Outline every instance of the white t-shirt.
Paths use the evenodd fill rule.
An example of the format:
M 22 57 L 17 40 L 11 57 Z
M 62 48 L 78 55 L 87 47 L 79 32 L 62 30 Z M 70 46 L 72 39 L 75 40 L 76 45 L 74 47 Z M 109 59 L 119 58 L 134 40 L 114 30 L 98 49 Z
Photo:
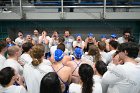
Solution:
M 76 46 L 83 48 L 85 46 L 85 42 L 83 41 L 80 42 L 74 41 L 73 44 L 74 49 Z
M 110 63 L 112 60 L 113 55 L 115 54 L 116 50 L 111 50 L 111 51 L 107 53 L 108 57 L 108 58 L 107 62 L 109 62 Z M 108 64 L 108 63 L 107 63 L 107 64 Z
M 27 93 L 26 89 L 22 86 L 10 85 L 12 86 L 7 87 L 3 87 L 0 89 L 0 93 Z
M 40 84 L 41 80 L 45 74 L 50 73 L 48 72 L 53 72 L 53 70 L 51 66 L 45 65 L 46 64 L 42 62 L 42 63 L 37 66 L 36 67 L 31 64 L 27 64 L 24 66 L 23 75 L 25 79 L 25 82 L 27 86 L 28 93 L 39 93 L 40 88 Z
M 100 83 L 102 82 L 102 77 L 98 75 L 94 75 L 93 78 L 95 82 Z
M 0 53 L 0 70 L 1 70 L 3 66 L 5 61 L 6 61 L 6 58 L 2 55 Z
M 24 38 L 22 39 L 18 37 L 18 38 L 15 39 L 15 43 L 19 45 L 20 46 L 23 44 L 24 40 Z
M 108 62 L 107 61 L 109 60 L 109 56 L 108 53 L 102 51 L 101 53 L 100 51 L 102 62 L 103 60 L 105 64 L 106 63 L 107 65 Z
M 120 44 L 125 42 L 125 41 L 124 37 L 119 37 L 118 39 L 118 43 L 120 43 Z
M 140 65 L 136 65 L 130 62 L 126 62 L 122 65 L 109 65 L 108 67 L 108 71 L 103 75 L 102 79 L 102 83 L 110 86 L 108 88 L 107 90 L 107 93 L 140 93 L 140 87 L 139 89 L 140 83 Z
M 25 53 L 21 55 L 19 59 L 19 61 L 23 63 L 24 65 L 27 64 L 31 63 L 32 61 L 32 59 L 30 55 L 26 53 Z
M 3 68 L 7 67 L 11 67 L 15 69 L 18 73 L 18 74 L 22 75 L 23 73 L 23 67 L 18 63 L 19 62 L 13 59 L 7 59 L 4 64 L 3 67 Z
M 69 93 L 82 93 L 82 86 L 80 84 L 72 83 L 71 85 L 70 83 L 69 89 Z M 92 93 L 102 93 L 102 88 L 100 83 L 96 83 L 92 86 L 94 86 L 93 89 Z M 112 91 L 112 93 L 113 93 L 113 92 Z

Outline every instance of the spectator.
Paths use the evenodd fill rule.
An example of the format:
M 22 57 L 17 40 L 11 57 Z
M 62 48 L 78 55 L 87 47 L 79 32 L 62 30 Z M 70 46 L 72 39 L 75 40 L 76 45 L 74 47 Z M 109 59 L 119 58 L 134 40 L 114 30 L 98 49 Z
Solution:
M 39 43 L 39 33 L 37 29 L 34 30 L 34 35 L 32 37 L 33 41 L 34 39 L 35 45 Z
M 25 90 L 23 82 L 20 76 L 18 76 L 18 75 L 14 69 L 10 67 L 5 67 L 7 68 L 3 68 L 0 72 L 0 84 L 2 85 L 2 89 L 0 89 L 0 93 L 27 93 L 26 88 Z M 18 86 L 13 84 L 16 84 L 14 83 L 20 84 Z
M 43 31 L 41 36 L 39 38 L 39 44 L 43 44 L 45 48 L 45 57 L 46 59 L 50 57 L 50 53 L 49 42 L 50 38 L 51 37 L 47 36 L 47 32 L 45 31 Z
M 139 89 L 140 83 L 140 68 L 136 61 L 135 60 L 135 59 L 138 55 L 139 49 L 138 45 L 136 43 L 128 42 L 129 43 L 125 43 L 121 44 L 118 48 L 118 52 L 119 51 L 116 57 L 114 58 L 113 59 L 112 65 L 109 65 L 108 67 L 108 71 L 103 75 L 102 82 L 104 84 L 109 85 L 107 89 L 104 89 L 103 88 L 104 92 L 105 93 L 106 93 L 106 90 L 107 90 L 107 93 L 117 93 L 115 92 L 122 93 L 139 93 L 140 91 L 140 87 Z M 122 64 L 123 63 L 125 64 Z
M 12 47 L 8 47 L 7 54 L 8 52 L 8 58 L 5 62 L 3 66 L 3 68 L 6 67 L 11 67 L 15 69 L 15 72 L 16 70 L 18 74 L 21 75 L 23 74 L 23 67 L 20 65 L 23 65 L 19 63 L 18 60 L 22 53 L 22 51 L 20 47 L 18 46 L 10 46 Z
M 129 42 L 128 41 L 128 40 L 131 35 L 131 33 L 130 29 L 127 29 L 123 31 L 123 36 L 118 38 L 118 42 L 121 43 Z
M 5 41 L 0 41 L 0 70 L 1 70 L 6 60 L 5 55 L 4 57 L 6 50 L 7 52 L 7 45 Z
M 79 68 L 79 71 L 78 72 L 80 76 L 81 82 L 79 82 L 79 84 L 72 83 L 69 88 L 69 93 L 102 93 L 102 88 L 100 83 L 98 83 L 94 82 L 93 77 L 94 72 L 92 67 L 90 65 L 86 64 L 82 64 Z
M 29 42 L 27 42 L 22 45 L 23 53 L 20 57 L 19 60 L 22 64 L 24 66 L 26 64 L 28 64 L 32 62 L 32 59 L 29 53 L 31 49 L 33 46 L 33 44 Z
M 81 35 L 82 34 L 78 34 L 76 39 L 77 40 L 73 42 L 73 48 L 80 47 L 82 49 L 84 49 L 85 45 L 85 42 L 82 40 Z
M 44 76 L 41 81 L 40 89 L 40 93 L 47 93 L 45 92 L 50 93 L 62 93 L 60 81 L 58 76 L 57 73 L 53 72 L 50 72 Z
M 89 33 L 87 38 L 85 40 L 85 52 L 88 52 L 89 50 L 89 48 L 90 46 L 95 44 L 96 46 L 95 42 L 96 44 L 95 36 L 94 38 L 92 33 Z
M 18 31 L 18 36 L 15 40 L 16 45 L 17 45 L 21 47 L 24 41 L 23 33 L 20 31 L 19 33 Z
M 46 74 L 50 72 L 53 72 L 53 70 L 51 66 L 45 65 L 47 64 L 43 62 L 44 56 L 45 48 L 42 44 L 38 44 L 34 46 L 33 46 L 30 52 L 30 55 L 32 59 L 32 62 L 30 64 L 26 64 L 24 67 L 23 76 L 24 76 L 27 87 L 28 93 L 39 93 L 40 84 L 41 80 L 45 75 Z
M 74 37 L 70 35 L 70 34 L 69 30 L 65 30 L 64 36 L 65 40 L 64 44 L 65 44 L 66 49 L 68 49 L 69 53 L 72 54 L 73 54 L 73 49 L 72 45 L 74 40 Z

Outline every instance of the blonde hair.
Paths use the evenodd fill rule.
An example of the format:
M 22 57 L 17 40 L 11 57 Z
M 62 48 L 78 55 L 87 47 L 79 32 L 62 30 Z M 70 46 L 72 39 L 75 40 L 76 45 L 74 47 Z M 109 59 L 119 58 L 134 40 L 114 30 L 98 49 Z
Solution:
M 9 56 L 14 56 L 16 53 L 17 52 L 20 50 L 19 46 L 11 46 L 10 48 L 9 46 L 7 52 Z
M 42 57 L 44 56 L 45 48 L 42 44 L 38 44 L 34 46 L 33 46 L 30 52 L 30 56 L 31 56 L 33 60 L 32 63 L 33 66 L 38 66 L 42 61 Z

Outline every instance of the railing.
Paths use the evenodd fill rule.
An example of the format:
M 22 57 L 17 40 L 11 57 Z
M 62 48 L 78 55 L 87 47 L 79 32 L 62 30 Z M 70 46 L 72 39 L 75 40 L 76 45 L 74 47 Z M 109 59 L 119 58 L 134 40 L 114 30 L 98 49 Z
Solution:
M 78 0 L 78 2 L 76 6 L 75 4 L 72 6 L 64 6 L 63 1 L 63 0 L 60 1 L 60 4 L 62 5 L 54 6 L 55 5 L 51 6 L 41 6 L 43 5 L 39 6 L 33 6 L 27 5 L 29 6 L 23 5 L 21 4 L 23 4 L 22 1 L 23 0 L 19 0 L 19 5 L 17 6 L 15 6 L 13 0 L 11 0 L 11 6 L 0 6 L 0 8 L 6 8 L 4 7 L 9 8 L 19 8 L 19 12 L 22 19 L 24 15 L 24 13 L 23 9 L 26 8 L 61 8 L 61 11 L 60 11 L 62 19 L 64 16 L 64 8 L 102 8 L 103 10 L 102 12 L 103 16 L 104 19 L 107 12 L 106 9 L 109 8 L 140 8 L 140 4 L 136 5 L 107 5 L 107 1 L 105 0 L 103 1 L 103 5 L 89 5 L 91 6 L 87 5 L 89 6 L 85 5 L 77 5 L 80 4 L 81 0 Z

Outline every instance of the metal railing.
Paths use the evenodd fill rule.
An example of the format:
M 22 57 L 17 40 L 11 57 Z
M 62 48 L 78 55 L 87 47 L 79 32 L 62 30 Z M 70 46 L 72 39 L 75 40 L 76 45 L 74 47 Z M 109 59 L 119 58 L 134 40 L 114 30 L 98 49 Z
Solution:
M 107 5 L 107 1 L 105 0 L 103 1 L 103 5 L 97 5 L 99 6 L 94 5 L 88 6 L 84 5 L 80 6 L 78 5 L 68 6 L 64 6 L 63 0 L 61 0 L 61 5 L 59 6 L 28 6 L 22 5 L 22 0 L 19 0 L 19 5 L 17 6 L 15 6 L 13 0 L 11 0 L 11 6 L 0 6 L 1 9 L 2 7 L 5 8 L 5 7 L 8 8 L 19 8 L 21 18 L 23 18 L 24 13 L 23 9 L 26 8 L 61 8 L 61 13 L 60 11 L 62 19 L 64 16 L 64 8 L 103 8 L 103 13 L 102 11 L 103 17 L 104 19 L 107 11 L 105 10 L 108 8 L 140 8 L 140 6 L 138 5 L 132 6 L 134 5 L 118 5 L 120 6 L 116 5 Z M 79 2 L 77 3 L 80 3 L 80 1 L 78 0 Z

